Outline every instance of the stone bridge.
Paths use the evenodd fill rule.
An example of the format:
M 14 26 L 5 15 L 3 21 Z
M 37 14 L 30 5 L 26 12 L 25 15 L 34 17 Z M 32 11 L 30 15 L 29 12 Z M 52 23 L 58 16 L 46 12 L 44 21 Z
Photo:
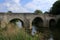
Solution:
M 60 19 L 60 14 L 59 16 L 55 16 L 47 14 L 42 14 L 30 13 L 16 13 L 8 12 L 10 13 L 5 13 L 1 12 L 3 13 L 0 12 L 0 26 L 2 27 L 7 25 L 5 24 L 8 24 L 11 20 L 18 19 L 21 21 L 22 21 L 22 22 L 24 26 L 25 27 L 29 27 L 27 28 L 31 29 L 33 25 L 32 25 L 34 20 L 37 20 L 38 21 L 40 26 L 45 27 L 46 27 L 50 28 L 48 27 L 53 24 L 54 27 L 55 25 L 56 24 L 58 19 Z M 40 24 L 41 24 L 42 25 L 40 25 Z

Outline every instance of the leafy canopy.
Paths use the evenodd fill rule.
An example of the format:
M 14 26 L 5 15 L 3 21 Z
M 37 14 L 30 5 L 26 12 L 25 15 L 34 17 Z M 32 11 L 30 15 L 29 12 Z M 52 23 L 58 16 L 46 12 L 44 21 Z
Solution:
M 55 15 L 59 15 L 60 13 L 60 1 L 56 1 L 53 5 L 53 7 L 51 8 L 49 13 Z
M 41 14 L 43 12 L 40 10 L 35 10 L 36 15 L 37 14 Z

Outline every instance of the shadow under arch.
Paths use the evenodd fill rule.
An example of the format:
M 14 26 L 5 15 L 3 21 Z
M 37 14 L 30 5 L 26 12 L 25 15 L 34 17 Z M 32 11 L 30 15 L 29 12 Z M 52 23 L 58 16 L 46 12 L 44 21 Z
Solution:
M 49 22 L 49 27 L 50 31 L 51 31 L 55 30 L 56 26 L 56 20 L 55 19 L 51 19 Z
M 32 22 L 32 29 L 34 27 L 36 31 L 40 32 L 41 28 L 42 30 L 43 24 L 43 19 L 39 17 L 36 17 Z
M 20 22 L 20 24 L 19 25 L 23 27 L 24 27 L 24 24 L 22 20 L 18 18 L 14 18 L 10 20 L 9 23 L 9 24 L 14 23 L 12 24 L 16 25 L 16 22 Z
M 57 22 L 56 28 L 59 30 L 60 30 L 60 19 L 58 19 Z

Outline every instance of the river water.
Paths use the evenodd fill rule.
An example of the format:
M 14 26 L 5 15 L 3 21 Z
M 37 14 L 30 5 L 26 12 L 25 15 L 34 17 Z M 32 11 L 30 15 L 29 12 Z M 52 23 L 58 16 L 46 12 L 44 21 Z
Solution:
M 53 37 L 52 33 L 51 35 L 50 33 L 50 38 L 47 40 L 54 40 Z
M 30 34 L 35 35 L 36 31 L 37 33 L 35 26 L 32 26 L 32 33 Z M 48 40 L 54 40 L 53 37 L 52 33 L 51 32 L 50 37 Z

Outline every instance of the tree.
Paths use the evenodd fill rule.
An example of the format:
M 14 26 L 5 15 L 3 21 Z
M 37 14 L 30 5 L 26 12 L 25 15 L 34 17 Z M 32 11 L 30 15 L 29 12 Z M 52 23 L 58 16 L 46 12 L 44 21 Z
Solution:
M 41 14 L 43 12 L 40 10 L 35 10 L 36 15 L 37 14 Z
M 51 8 L 49 13 L 55 15 L 59 15 L 60 13 L 60 1 L 56 1 L 53 5 L 53 7 Z
M 59 1 L 60 1 L 60 0 L 57 0 Z
M 47 12 L 44 12 L 44 14 L 48 14 L 50 12 L 45 11 Z

